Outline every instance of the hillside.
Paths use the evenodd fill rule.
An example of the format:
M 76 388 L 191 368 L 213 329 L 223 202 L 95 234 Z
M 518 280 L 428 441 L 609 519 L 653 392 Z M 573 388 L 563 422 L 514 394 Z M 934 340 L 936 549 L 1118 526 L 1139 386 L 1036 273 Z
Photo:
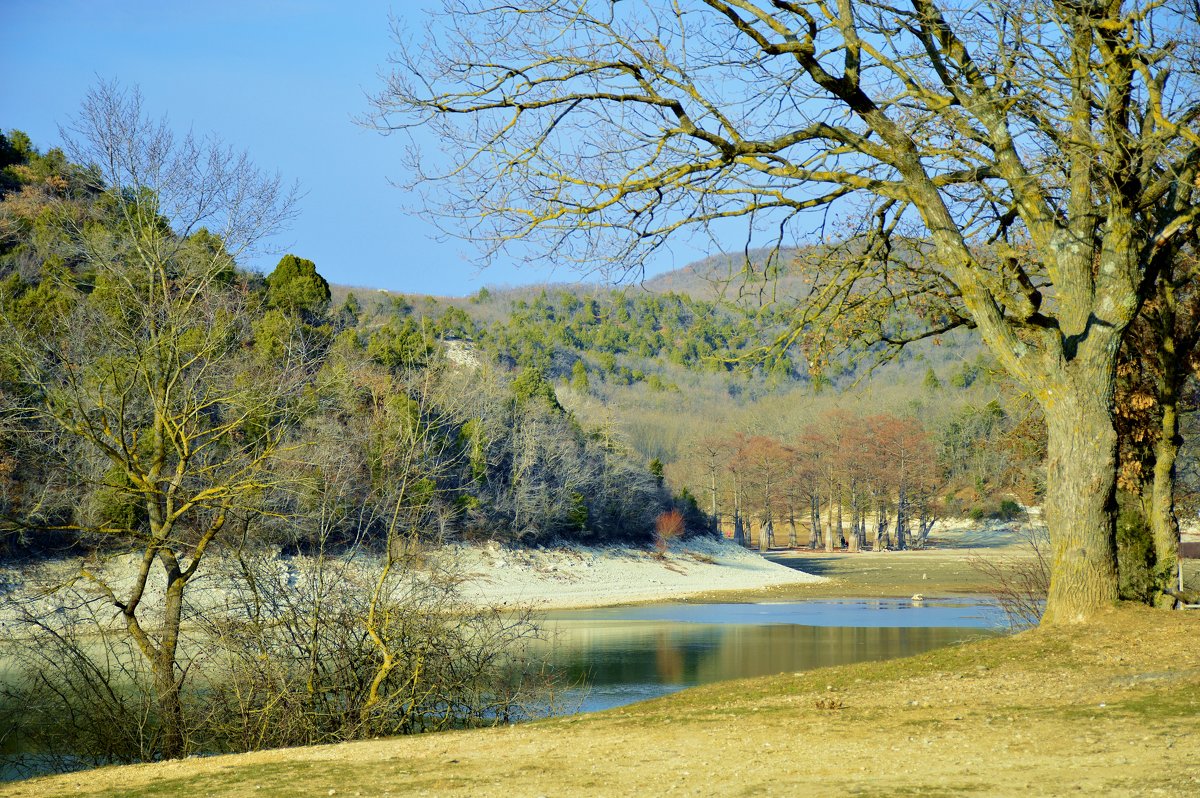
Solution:
M 991 512 L 1008 493 L 1035 502 L 1038 490 L 1036 453 L 1015 453 L 1012 442 L 1026 440 L 1022 427 L 1039 423 L 1027 400 L 1002 379 L 975 336 L 961 331 L 913 344 L 881 361 L 882 350 L 811 375 L 801 346 L 778 347 L 796 314 L 794 304 L 764 295 L 751 298 L 732 271 L 738 262 L 735 256 L 717 256 L 652 279 L 643 286 L 607 287 L 562 284 L 480 292 L 470 297 L 450 299 L 377 293 L 362 303 L 358 324 L 366 330 L 407 324 L 503 370 L 536 372 L 554 383 L 558 401 L 583 423 L 619 438 L 646 463 L 660 463 L 672 488 L 699 498 L 712 491 L 697 448 L 702 440 L 743 435 L 770 437 L 790 446 L 807 428 L 823 428 L 830 413 L 848 411 L 863 417 L 884 414 L 900 418 L 919 418 L 930 433 L 951 493 L 959 497 L 955 512 Z M 718 510 L 726 515 L 737 499 L 726 495 Z M 970 468 L 951 460 L 972 451 Z M 721 294 L 741 291 L 742 297 L 733 302 Z M 710 512 L 715 501 L 708 495 L 701 505 Z

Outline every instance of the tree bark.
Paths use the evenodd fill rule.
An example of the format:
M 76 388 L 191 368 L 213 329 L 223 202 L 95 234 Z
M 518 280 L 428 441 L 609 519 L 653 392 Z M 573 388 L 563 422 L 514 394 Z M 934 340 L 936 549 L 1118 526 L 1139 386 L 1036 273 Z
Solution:
M 162 635 L 155 657 L 151 660 L 154 684 L 161 728 L 161 754 L 163 759 L 175 759 L 184 757 L 186 740 L 181 698 L 181 682 L 176 673 L 178 643 L 182 612 L 183 595 L 186 581 L 176 565 L 165 563 L 168 581 L 165 598 Z
M 1155 461 L 1149 518 L 1153 538 L 1156 569 L 1156 577 L 1161 581 L 1169 581 L 1177 565 L 1179 554 L 1179 527 L 1175 509 L 1176 466 L 1180 443 L 1179 422 L 1176 404 L 1172 396 L 1172 402 L 1161 405 L 1163 413 L 1161 435 L 1155 446 Z
M 1115 530 L 1116 514 L 1116 456 L 1117 438 L 1111 415 L 1111 390 L 1106 393 L 1102 385 L 1080 374 L 1072 381 L 1069 374 L 1045 393 L 1051 400 L 1042 402 L 1048 429 L 1046 516 L 1052 547 L 1052 575 L 1043 624 L 1082 622 L 1101 608 L 1117 603 L 1117 586 Z M 1098 368 L 1079 365 L 1076 370 L 1101 376 Z

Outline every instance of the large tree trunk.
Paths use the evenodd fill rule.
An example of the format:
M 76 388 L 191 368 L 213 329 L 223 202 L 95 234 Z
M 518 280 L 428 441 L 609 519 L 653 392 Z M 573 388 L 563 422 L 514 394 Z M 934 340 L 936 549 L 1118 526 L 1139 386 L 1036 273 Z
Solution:
M 1102 366 L 1078 364 L 1044 392 L 1049 400 L 1042 402 L 1048 429 L 1046 516 L 1052 547 L 1052 575 L 1043 624 L 1080 622 L 1102 608 L 1116 603 L 1118 595 L 1115 537 L 1116 503 L 1116 435 L 1111 418 L 1111 378 L 1106 392 Z

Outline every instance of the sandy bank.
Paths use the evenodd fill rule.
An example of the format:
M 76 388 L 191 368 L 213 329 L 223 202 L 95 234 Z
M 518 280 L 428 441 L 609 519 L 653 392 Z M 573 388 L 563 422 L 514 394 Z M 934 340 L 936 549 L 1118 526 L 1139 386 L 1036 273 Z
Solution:
M 715 591 L 749 591 L 822 582 L 827 580 L 764 559 L 759 555 L 722 540 L 703 539 L 675 543 L 664 556 L 640 548 L 571 546 L 540 549 L 512 549 L 497 544 L 448 546 L 427 553 L 449 572 L 462 575 L 461 591 L 465 600 L 482 605 L 533 605 L 541 609 L 576 608 L 677 599 Z M 0 632 L 19 632 L 27 614 L 45 619 L 60 616 L 64 607 L 95 599 L 101 617 L 112 616 L 95 585 L 78 577 L 82 560 L 70 558 L 48 562 L 0 568 Z M 239 589 L 237 571 L 229 557 L 211 553 L 187 594 L 189 614 L 224 611 Z M 269 560 L 269 578 L 285 589 L 300 590 L 310 580 L 316 563 L 309 557 L 275 555 Z M 87 564 L 121 595 L 129 590 L 137 570 L 137 555 L 126 554 Z M 338 561 L 334 570 L 351 583 L 369 583 L 381 564 L 376 556 Z M 160 568 L 152 569 L 144 607 L 159 607 L 165 591 Z
M 824 578 L 771 562 L 757 554 L 723 540 L 704 539 L 674 543 L 664 557 L 643 549 L 623 547 L 602 548 L 572 547 L 545 549 L 510 549 L 495 545 L 480 547 L 455 547 L 452 554 L 468 580 L 462 588 L 467 599 L 482 604 L 531 604 L 546 608 L 573 608 L 676 599 L 714 591 L 756 590 L 769 587 L 824 582 Z

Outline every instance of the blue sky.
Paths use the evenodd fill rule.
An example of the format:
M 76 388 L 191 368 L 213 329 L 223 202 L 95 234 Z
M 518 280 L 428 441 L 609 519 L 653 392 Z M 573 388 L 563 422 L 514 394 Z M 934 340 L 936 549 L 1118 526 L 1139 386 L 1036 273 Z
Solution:
M 133 0 L 0 0 L 0 129 L 24 129 L 42 150 L 58 144 L 58 125 L 66 122 L 97 77 L 141 88 L 146 108 L 154 115 L 166 114 L 175 128 L 214 133 L 236 147 L 247 150 L 258 165 L 299 183 L 304 194 L 298 219 L 272 246 L 315 260 L 320 272 L 333 282 L 416 293 L 466 295 L 482 286 L 576 279 L 575 273 L 496 265 L 480 272 L 468 244 L 432 240 L 427 224 L 403 213 L 409 198 L 388 179 L 401 180 L 402 141 L 360 127 L 352 120 L 368 110 L 366 96 L 378 89 L 390 49 L 389 10 L 417 25 L 426 2 L 259 0 L 188 2 Z M 680 266 L 704 253 L 681 250 L 674 259 L 664 258 L 664 268 Z M 280 256 L 278 252 L 247 265 L 269 270 Z

